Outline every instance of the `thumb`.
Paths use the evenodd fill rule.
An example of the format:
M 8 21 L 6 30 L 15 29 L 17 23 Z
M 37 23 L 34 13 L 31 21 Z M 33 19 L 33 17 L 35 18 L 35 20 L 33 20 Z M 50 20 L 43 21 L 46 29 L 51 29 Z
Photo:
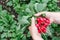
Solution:
M 50 24 L 55 21 L 54 20 L 53 18 L 50 18 Z
M 34 17 L 32 17 L 31 22 L 31 26 L 35 26 L 35 21 Z

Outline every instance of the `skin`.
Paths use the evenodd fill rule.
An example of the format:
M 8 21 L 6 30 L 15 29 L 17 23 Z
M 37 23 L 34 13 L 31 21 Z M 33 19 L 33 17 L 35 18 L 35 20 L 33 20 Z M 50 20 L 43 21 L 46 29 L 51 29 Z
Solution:
M 34 40 L 44 40 L 41 36 L 40 32 L 39 34 L 38 31 L 35 25 L 35 18 L 33 16 L 31 19 L 31 26 L 29 26 L 29 30 L 31 35 L 33 39 Z M 46 17 L 50 19 L 50 23 L 54 22 L 55 23 L 60 24 L 60 12 L 40 12 L 36 14 L 35 15 L 35 16 L 39 16 L 44 13 L 46 14 Z

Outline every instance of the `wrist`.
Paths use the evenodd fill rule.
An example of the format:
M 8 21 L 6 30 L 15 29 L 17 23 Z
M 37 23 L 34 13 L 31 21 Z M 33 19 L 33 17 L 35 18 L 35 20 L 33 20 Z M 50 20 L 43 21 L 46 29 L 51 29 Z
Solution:
M 33 40 L 43 40 L 43 38 L 39 36 L 35 36 L 34 35 Z
M 40 36 L 42 35 L 32 35 L 33 40 L 42 40 L 44 39 Z

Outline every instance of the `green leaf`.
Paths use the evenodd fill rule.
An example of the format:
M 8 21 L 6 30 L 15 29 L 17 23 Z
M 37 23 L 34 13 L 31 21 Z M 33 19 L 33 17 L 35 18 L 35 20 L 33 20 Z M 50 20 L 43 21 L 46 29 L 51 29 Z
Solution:
M 57 28 L 54 28 L 56 32 L 60 33 L 60 27 L 55 27 Z
M 60 38 L 58 37 L 53 37 L 52 40 L 60 40 Z
M 19 10 L 20 6 L 20 4 L 17 5 L 13 8 Z
M 17 40 L 17 38 L 11 38 L 13 39 L 9 39 L 12 40 Z
M 28 32 L 27 37 L 28 37 L 32 36 L 30 34 L 30 32 Z
M 21 38 L 25 35 L 23 33 L 19 31 L 18 33 L 17 31 L 17 36 Z
M 24 34 L 24 38 L 23 36 L 22 40 L 26 40 L 26 36 Z
M 21 25 L 29 23 L 27 19 L 30 17 L 28 16 L 24 16 L 21 18 L 22 17 L 18 17 L 19 24 Z
M 2 5 L 0 5 L 0 12 L 2 9 Z
M 3 26 L 0 26 L 0 32 L 2 32 L 4 28 Z
M 0 39 L 3 40 L 8 40 L 6 39 L 2 38 L 4 39 Z
M 31 13 L 31 10 L 28 8 L 27 7 L 25 11 L 28 13 Z
M 54 27 L 58 27 L 58 24 L 54 23 L 52 23 L 51 26 Z
M 47 35 L 51 36 L 52 38 L 54 31 L 53 27 L 52 29 L 51 26 L 49 26 L 49 28 L 48 26 L 46 30 L 47 30 L 46 34 L 47 32 Z
M 16 34 L 15 33 L 11 33 L 11 37 L 16 37 Z M 10 35 L 10 34 L 9 33 L 9 35 Z
M 7 33 L 3 33 L 2 35 L 1 33 L 1 38 L 7 37 Z
M 43 3 L 47 3 L 52 0 L 42 0 Z
M 5 10 L 3 10 L 3 12 L 2 10 L 0 14 L 2 15 L 6 15 L 7 11 Z
M 7 6 L 12 6 L 12 1 L 9 1 L 7 4 Z
M 20 30 L 21 26 L 19 23 L 17 27 L 16 26 L 16 31 Z
M 42 38 L 45 40 L 48 40 L 46 34 L 42 34 Z
M 7 37 L 11 37 L 11 33 L 7 33 Z
M 27 12 L 27 15 L 32 16 L 33 14 L 29 7 L 25 9 L 25 12 Z
M 25 27 L 21 28 L 20 32 L 22 32 L 22 34 L 25 30 L 27 26 L 26 27 L 24 26 Z
M 42 3 L 44 4 L 40 3 L 35 3 L 35 8 L 36 12 L 44 11 L 42 10 L 45 9 L 47 5 L 48 4 Z
M 32 13 L 30 14 L 35 14 L 34 8 L 34 4 L 33 3 L 29 3 L 27 7 L 31 10 Z
M 53 0 L 54 2 L 58 2 L 58 0 Z
M 13 0 L 13 3 L 18 3 L 20 1 L 18 0 Z

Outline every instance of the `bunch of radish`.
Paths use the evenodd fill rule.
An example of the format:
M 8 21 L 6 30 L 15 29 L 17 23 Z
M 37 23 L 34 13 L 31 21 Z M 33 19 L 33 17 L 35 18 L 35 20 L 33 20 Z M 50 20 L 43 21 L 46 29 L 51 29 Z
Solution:
M 39 33 L 46 33 L 46 29 L 49 25 L 50 24 L 50 20 L 44 16 L 45 17 L 41 16 L 36 19 L 37 23 L 36 26 L 38 30 Z

